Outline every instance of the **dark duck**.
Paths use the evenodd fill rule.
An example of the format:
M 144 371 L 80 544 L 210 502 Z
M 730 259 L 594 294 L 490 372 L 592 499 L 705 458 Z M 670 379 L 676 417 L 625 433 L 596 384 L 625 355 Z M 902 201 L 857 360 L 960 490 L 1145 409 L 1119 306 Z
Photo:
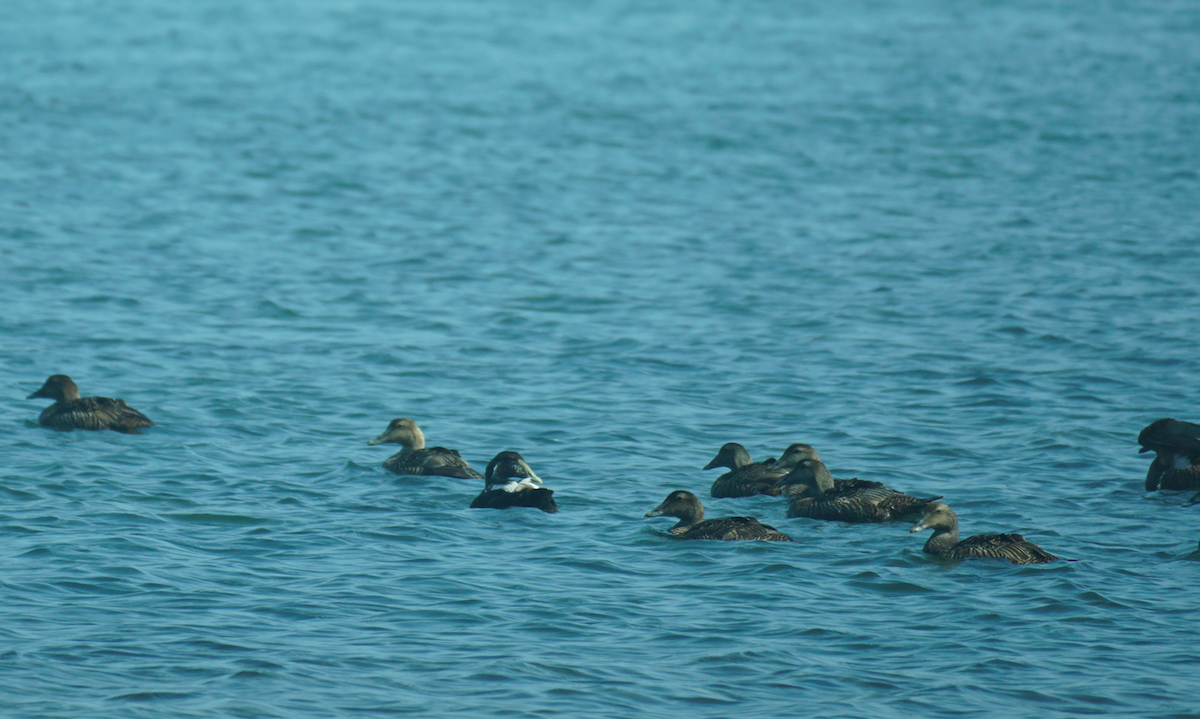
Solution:
M 717 455 L 702 469 L 707 470 L 719 467 L 725 467 L 731 470 L 717 478 L 710 491 L 712 498 L 726 498 L 750 496 L 760 494 L 778 497 L 782 490 L 776 483 L 786 475 L 790 469 L 774 459 L 769 459 L 762 462 L 753 462 L 749 453 L 741 444 L 731 442 L 723 445 Z
M 1147 472 L 1145 487 L 1146 491 L 1165 490 L 1200 490 L 1200 425 L 1168 418 L 1155 421 L 1143 429 L 1138 436 L 1139 453 L 1154 451 L 1156 455 Z
M 790 459 L 801 457 L 786 477 L 779 482 L 785 493 L 791 496 L 787 513 L 788 518 L 803 517 L 824 520 L 860 523 L 892 521 L 923 512 L 927 505 L 941 497 L 918 498 L 890 488 L 879 482 L 856 479 L 834 480 L 814 448 L 808 445 L 794 445 L 788 449 L 796 454 Z
M 468 479 L 483 479 L 480 475 L 470 467 L 457 451 L 440 447 L 425 447 L 424 435 L 412 419 L 400 418 L 393 420 L 382 434 L 370 441 L 369 445 L 385 443 L 401 444 L 402 450 L 382 463 L 385 468 L 399 475 L 434 475 Z
M 909 532 L 917 532 L 927 529 L 933 529 L 933 534 L 926 542 L 923 548 L 924 552 L 943 559 L 992 558 L 1002 559 L 1014 564 L 1039 564 L 1051 562 L 1060 559 L 1017 534 L 991 534 L 975 535 L 960 541 L 957 517 L 948 505 L 942 502 L 935 502 L 928 507 L 923 517 L 918 521 Z
M 553 498 L 553 490 L 536 486 L 543 483 L 519 453 L 512 451 L 504 451 L 496 455 L 487 466 L 485 473 L 485 489 L 471 501 L 470 508 L 506 509 L 512 507 L 529 507 L 536 508 L 548 513 L 558 512 L 558 508 Z M 503 485 L 494 489 L 495 485 Z
M 141 428 L 153 426 L 153 422 L 140 412 L 128 406 L 123 400 L 100 397 L 81 398 L 77 385 L 66 375 L 53 375 L 48 378 L 40 389 L 29 395 L 27 399 L 38 398 L 52 399 L 56 402 L 41 412 L 38 420 L 41 425 L 61 431 L 70 431 L 75 429 L 92 430 L 112 430 L 124 433 L 136 433 Z
M 783 541 L 787 543 L 794 540 L 770 526 L 749 517 L 728 517 L 704 520 L 704 511 L 699 499 L 690 492 L 680 490 L 673 492 L 657 507 L 646 513 L 645 517 L 672 516 L 678 518 L 679 522 L 668 530 L 673 534 L 683 539 L 748 540 Z

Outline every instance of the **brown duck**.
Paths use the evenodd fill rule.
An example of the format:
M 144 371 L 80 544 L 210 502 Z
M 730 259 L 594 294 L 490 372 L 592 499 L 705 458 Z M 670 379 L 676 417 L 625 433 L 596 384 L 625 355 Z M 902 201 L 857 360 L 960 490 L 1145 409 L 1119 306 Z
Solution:
M 29 395 L 26 399 L 39 398 L 54 399 L 55 403 L 42 411 L 38 420 L 41 425 L 61 431 L 70 431 L 75 429 L 92 430 L 112 430 L 124 433 L 136 433 L 141 428 L 153 426 L 153 422 L 140 412 L 128 406 L 123 400 L 100 397 L 81 398 L 76 384 L 67 375 L 53 375 L 48 378 L 40 389 Z
M 468 479 L 482 479 L 483 477 L 473 470 L 457 451 L 440 447 L 425 447 L 424 435 L 413 420 L 405 418 L 397 418 L 392 421 L 384 432 L 367 444 L 372 445 L 383 443 L 396 443 L 401 445 L 402 450 L 385 461 L 382 466 L 395 473 L 402 475 L 434 475 Z
M 657 507 L 646 513 L 645 517 L 670 516 L 677 517 L 680 521 L 668 530 L 673 534 L 684 539 L 749 540 L 782 541 L 789 542 L 794 540 L 770 526 L 749 517 L 729 517 L 704 520 L 704 511 L 699 499 L 690 492 L 679 490 L 673 492 Z
M 725 467 L 732 470 L 723 474 L 714 481 L 709 494 L 714 498 L 726 498 L 750 496 L 759 494 L 778 496 L 782 491 L 776 483 L 787 474 L 790 468 L 782 466 L 774 459 L 769 459 L 762 462 L 753 462 L 749 453 L 741 444 L 731 442 L 722 446 L 717 455 L 702 469 L 707 470 L 719 467 Z
M 943 559 L 996 558 L 1003 559 L 1013 564 L 1038 564 L 1051 562 L 1060 559 L 1017 534 L 993 534 L 975 535 L 960 541 L 957 517 L 947 504 L 941 502 L 930 504 L 925 514 L 909 532 L 916 532 L 931 528 L 935 531 L 925 544 L 922 551 Z
M 792 445 L 803 457 L 779 484 L 791 498 L 787 514 L 789 518 L 806 517 L 815 519 L 859 523 L 892 521 L 922 512 L 929 503 L 942 497 L 918 498 L 890 488 L 879 482 L 855 479 L 834 480 L 814 448 L 808 445 Z

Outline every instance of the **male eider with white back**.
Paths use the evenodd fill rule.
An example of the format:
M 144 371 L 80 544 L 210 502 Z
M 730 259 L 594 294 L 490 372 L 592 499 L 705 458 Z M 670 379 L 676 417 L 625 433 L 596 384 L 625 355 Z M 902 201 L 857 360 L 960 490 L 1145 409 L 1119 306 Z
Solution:
M 61 431 L 81 430 L 111 430 L 124 433 L 135 433 L 142 428 L 153 426 L 153 422 L 140 412 L 128 406 L 123 400 L 100 397 L 81 398 L 76 384 L 67 375 L 53 375 L 48 378 L 40 389 L 29 395 L 26 399 L 41 398 L 54 399 L 55 403 L 42 411 L 38 420 L 41 425 Z
M 514 507 L 529 507 L 536 508 L 548 513 L 557 512 L 557 506 L 553 498 L 553 490 L 536 486 L 543 483 L 519 453 L 512 451 L 503 451 L 491 460 L 485 471 L 485 489 L 471 501 L 470 508 L 481 508 L 504 509 Z M 493 489 L 498 484 L 499 488 Z
M 470 467 L 457 451 L 440 447 L 425 447 L 424 435 L 413 420 L 405 418 L 397 418 L 392 421 L 384 432 L 367 444 L 372 445 L 383 443 L 401 444 L 402 450 L 382 463 L 385 468 L 399 475 L 435 475 L 466 479 L 483 479 L 480 475 Z

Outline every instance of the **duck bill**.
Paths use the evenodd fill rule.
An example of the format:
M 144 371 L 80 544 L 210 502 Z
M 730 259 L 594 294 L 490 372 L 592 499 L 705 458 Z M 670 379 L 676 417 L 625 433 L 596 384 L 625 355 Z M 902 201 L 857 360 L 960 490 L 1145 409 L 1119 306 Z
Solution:
M 544 484 L 543 480 L 537 476 L 529 465 L 522 459 L 518 461 L 519 467 L 528 474 L 528 479 L 539 484 Z
M 922 518 L 910 529 L 910 533 L 915 533 L 929 528 L 926 523 L 926 519 Z
M 389 441 L 389 433 L 385 432 L 370 441 L 369 440 L 368 445 L 371 446 L 376 445 L 381 443 L 385 443 Z
M 661 505 L 653 509 L 646 513 L 643 517 L 649 518 L 654 517 L 663 516 Z
M 718 464 L 720 458 L 716 457 L 702 468 L 704 470 L 708 470 L 722 466 L 722 465 Z

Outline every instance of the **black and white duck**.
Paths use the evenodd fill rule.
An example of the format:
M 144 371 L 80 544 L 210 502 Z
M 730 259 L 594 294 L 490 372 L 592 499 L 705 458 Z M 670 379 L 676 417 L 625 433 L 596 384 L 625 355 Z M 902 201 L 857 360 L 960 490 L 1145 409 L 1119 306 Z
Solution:
M 553 490 L 536 486 L 543 483 L 520 454 L 513 451 L 502 451 L 491 460 L 485 471 L 485 489 L 471 501 L 470 508 L 483 508 L 504 509 L 512 507 L 533 507 L 548 513 L 558 512 L 558 508 L 553 498 Z
M 1156 455 L 1147 472 L 1145 487 L 1146 491 L 1165 490 L 1200 490 L 1200 425 L 1168 418 L 1164 418 L 1155 421 L 1143 429 L 1138 435 L 1139 453 L 1154 451 Z

